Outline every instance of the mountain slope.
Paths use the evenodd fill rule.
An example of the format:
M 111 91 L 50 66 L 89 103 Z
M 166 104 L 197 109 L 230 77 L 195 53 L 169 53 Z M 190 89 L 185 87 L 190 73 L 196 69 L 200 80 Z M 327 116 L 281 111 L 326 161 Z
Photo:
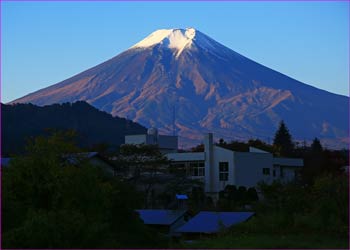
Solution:
M 117 146 L 123 143 L 125 134 L 137 134 L 146 133 L 146 129 L 140 125 L 126 120 L 122 118 L 114 117 L 104 112 L 100 111 L 84 102 L 77 102 L 72 104 L 67 103 L 60 105 L 57 104 L 48 106 L 40 107 L 30 104 L 5 105 L 1 104 L 2 120 L 1 135 L 2 133 L 2 154 L 5 155 L 22 152 L 24 149 L 26 139 L 35 136 L 47 134 L 47 129 L 65 130 L 70 129 L 77 131 L 79 137 L 79 141 L 82 146 L 90 146 L 101 143 L 107 143 L 113 146 Z
M 348 141 L 348 114 L 349 98 L 331 93 L 309 86 L 257 63 L 233 51 L 195 29 L 172 29 L 170 30 L 158 30 L 126 51 L 101 64 L 64 81 L 18 99 L 12 102 L 29 102 L 40 105 L 84 100 L 98 108 L 112 114 L 131 119 L 148 127 L 156 126 L 164 133 L 172 133 L 173 127 L 174 109 L 176 130 L 182 139 L 187 138 L 199 141 L 202 133 L 209 131 L 214 132 L 216 136 L 228 139 L 271 138 L 280 120 L 284 119 L 295 139 L 309 140 L 316 136 L 321 138 L 331 146 L 343 146 Z

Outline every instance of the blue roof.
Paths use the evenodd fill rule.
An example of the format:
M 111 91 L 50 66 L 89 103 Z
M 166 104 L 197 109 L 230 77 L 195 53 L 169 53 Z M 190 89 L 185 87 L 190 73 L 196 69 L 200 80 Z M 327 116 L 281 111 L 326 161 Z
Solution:
M 185 194 L 176 194 L 176 199 L 181 200 L 187 200 L 188 198 L 189 197 Z
M 9 165 L 11 158 L 1 158 L 1 166 L 3 167 L 7 167 Z
M 185 233 L 214 233 L 218 232 L 222 229 L 227 228 L 245 221 L 251 217 L 255 212 L 209 212 L 205 211 L 199 213 L 184 225 L 176 230 L 176 232 Z
M 141 219 L 143 220 L 144 224 L 159 225 L 170 225 L 172 224 L 178 219 L 186 213 L 186 210 L 166 210 L 162 209 L 156 210 L 151 210 L 145 209 L 147 210 L 136 210 L 139 214 Z

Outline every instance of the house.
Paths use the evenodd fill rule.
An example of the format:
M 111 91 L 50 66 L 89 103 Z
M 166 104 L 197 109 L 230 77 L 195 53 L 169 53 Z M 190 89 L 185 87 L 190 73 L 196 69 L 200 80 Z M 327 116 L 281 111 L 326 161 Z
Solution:
M 108 159 L 97 152 L 83 152 L 79 153 L 70 154 L 63 156 L 63 159 L 70 164 L 77 165 L 82 161 L 86 161 L 90 164 L 101 168 L 107 173 L 113 175 L 117 174 L 116 173 L 116 168 L 112 162 Z
M 80 153 L 79 155 L 84 158 L 86 158 L 91 165 L 100 167 L 109 173 L 115 175 L 115 167 L 113 163 L 105 157 L 104 157 L 100 154 L 97 152 L 86 152 L 84 153 Z
M 147 134 L 133 135 L 126 135 L 125 138 L 125 144 L 133 144 L 140 145 L 138 144 L 153 145 L 157 145 L 159 148 L 160 152 L 164 153 L 177 152 L 178 148 L 178 137 L 176 136 L 160 135 L 158 134 L 158 130 L 155 128 L 152 128 L 148 129 Z
M 176 229 L 185 224 L 189 220 L 189 216 L 186 210 L 176 210 L 156 209 L 143 209 L 135 211 L 139 213 L 140 218 L 143 220 L 144 224 L 152 227 L 163 233 L 167 234 L 172 235 L 174 234 Z
M 187 238 L 191 238 L 196 237 L 203 235 L 207 235 L 216 234 L 223 230 L 227 229 L 235 225 L 243 222 L 247 220 L 253 216 L 255 212 L 214 212 L 204 211 L 200 212 L 185 224 L 177 229 L 176 230 L 177 233 L 180 233 Z
M 228 185 L 232 185 L 250 187 L 255 187 L 258 183 L 262 181 L 270 183 L 274 180 L 279 180 L 283 182 L 288 182 L 294 180 L 298 171 L 303 165 L 303 160 L 301 159 L 275 157 L 270 153 L 256 148 L 250 147 L 249 152 L 238 152 L 223 148 L 213 143 L 213 134 L 209 133 L 204 136 L 204 152 L 170 153 L 166 154 L 167 158 L 172 161 L 173 167 L 186 169 L 186 173 L 194 179 L 198 179 L 202 180 L 204 184 L 205 192 L 216 201 L 219 192 L 223 190 Z

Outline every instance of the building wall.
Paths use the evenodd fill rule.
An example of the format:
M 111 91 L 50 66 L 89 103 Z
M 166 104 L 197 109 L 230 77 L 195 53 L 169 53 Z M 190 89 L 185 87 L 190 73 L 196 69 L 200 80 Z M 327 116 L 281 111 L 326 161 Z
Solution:
M 214 170 L 214 175 L 212 179 L 214 182 L 214 190 L 211 191 L 213 192 L 218 192 L 222 190 L 227 186 L 225 185 L 235 185 L 236 181 L 234 161 L 234 158 L 233 151 L 228 150 L 217 146 L 214 146 L 214 152 L 213 150 L 214 156 L 213 165 L 211 166 Z M 227 162 L 228 164 L 228 180 L 226 181 L 220 181 L 220 162 Z
M 159 135 L 158 138 L 158 142 L 159 148 L 167 149 L 172 150 L 177 150 L 178 148 L 178 138 L 179 137 L 175 136 Z
M 283 182 L 290 182 L 296 179 L 297 178 L 296 173 L 296 171 L 300 171 L 304 164 L 302 159 L 292 158 L 281 158 L 275 157 L 277 158 L 273 158 L 273 164 L 275 172 L 275 176 L 274 178 L 275 180 L 279 180 Z
M 205 176 L 191 177 L 202 179 L 205 184 L 205 191 L 208 195 L 212 194 L 214 196 L 228 185 L 244 186 L 248 188 L 251 187 L 255 187 L 259 182 L 263 181 L 267 183 L 271 183 L 274 180 L 280 179 L 283 181 L 292 181 L 295 177 L 295 170 L 303 166 L 303 159 L 281 158 L 274 158 L 271 153 L 255 148 L 251 147 L 249 152 L 236 152 L 214 145 L 212 134 L 206 134 L 204 137 L 204 152 L 188 153 L 171 153 L 165 154 L 169 159 L 179 163 L 188 170 L 192 162 L 204 162 Z M 220 180 L 220 162 L 228 164 L 228 175 L 227 180 Z M 283 174 L 283 178 L 281 179 L 281 170 Z M 173 136 L 169 136 L 170 140 Z
M 296 173 L 299 169 L 294 167 L 286 166 L 279 166 L 277 167 L 279 175 L 277 177 L 277 174 L 275 180 L 279 180 L 283 182 L 290 182 L 296 179 L 297 178 Z
M 272 158 L 273 158 L 272 154 L 267 153 L 265 154 L 260 153 L 242 152 L 234 152 L 235 180 L 235 186 L 244 186 L 248 188 L 256 186 L 260 181 L 265 181 L 263 182 L 271 183 L 273 179 L 273 169 Z M 263 170 L 265 168 L 269 169 L 269 175 L 264 175 Z
M 158 145 L 159 148 L 162 153 L 176 152 L 178 148 L 178 137 L 176 136 L 172 136 L 153 134 L 141 134 L 139 135 L 129 135 L 125 136 L 125 144 L 133 144 L 138 145 L 142 144 L 149 145 Z
M 190 152 L 186 153 L 170 153 L 166 154 L 166 156 L 169 160 L 176 161 L 204 161 L 205 159 L 205 153 L 203 152 Z

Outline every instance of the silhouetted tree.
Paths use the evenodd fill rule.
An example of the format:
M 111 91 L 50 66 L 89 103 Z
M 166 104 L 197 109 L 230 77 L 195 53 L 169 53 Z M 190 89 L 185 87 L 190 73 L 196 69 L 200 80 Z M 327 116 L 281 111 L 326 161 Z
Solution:
M 286 126 L 283 120 L 282 120 L 279 125 L 279 127 L 275 134 L 274 140 L 273 144 L 275 148 L 275 152 L 279 155 L 284 156 L 288 156 L 292 155 L 294 149 L 294 145 L 292 141 L 292 138 L 287 127 Z
M 314 153 L 319 153 L 323 151 L 323 148 L 321 144 L 319 139 L 318 138 L 314 138 L 314 139 L 311 145 L 311 151 Z
M 264 150 L 268 152 L 272 152 L 273 151 L 273 147 L 270 145 L 258 139 L 251 139 L 248 141 L 248 145 L 259 149 Z
M 200 144 L 196 146 L 192 148 L 191 147 L 191 152 L 204 152 L 204 144 Z

